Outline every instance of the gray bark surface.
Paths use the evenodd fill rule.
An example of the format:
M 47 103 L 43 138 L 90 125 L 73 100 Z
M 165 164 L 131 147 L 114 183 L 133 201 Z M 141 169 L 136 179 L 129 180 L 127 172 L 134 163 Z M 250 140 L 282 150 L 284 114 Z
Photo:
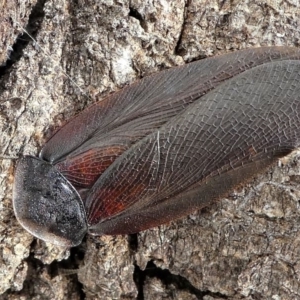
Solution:
M 12 207 L 12 187 L 16 160 L 1 158 L 0 164 L 0 299 L 248 299 L 300 299 L 300 215 L 299 211 L 300 153 L 295 152 L 265 173 L 257 176 L 253 181 L 241 187 L 216 204 L 181 220 L 131 236 L 87 238 L 81 246 L 71 250 L 58 248 L 35 239 L 21 227 L 15 219 Z M 0 60 L 2 65 L 0 83 L 0 152 L 2 156 L 18 157 L 23 154 L 36 155 L 53 131 L 92 102 L 148 74 L 205 57 L 246 48 L 270 45 L 300 46 L 300 4 L 298 0 L 196 1 L 87 0 L 19 1 L 1 2 L 3 13 L 0 19 Z M 21 27 L 27 28 L 37 40 L 28 42 Z M 12 65 L 8 58 L 15 60 Z

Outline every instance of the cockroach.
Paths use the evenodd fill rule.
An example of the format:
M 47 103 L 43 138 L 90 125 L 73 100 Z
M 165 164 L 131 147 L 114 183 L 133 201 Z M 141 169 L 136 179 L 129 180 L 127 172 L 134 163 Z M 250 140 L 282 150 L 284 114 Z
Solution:
M 77 246 L 87 232 L 94 235 L 135 233 L 177 219 L 214 202 L 239 184 L 246 181 L 298 147 L 300 138 L 300 49 L 285 47 L 263 47 L 244 50 L 209 58 L 166 70 L 145 78 L 94 104 L 72 119 L 52 136 L 41 150 L 38 157 L 26 156 L 20 159 L 16 168 L 13 192 L 13 204 L 16 217 L 24 228 L 40 239 L 62 246 Z

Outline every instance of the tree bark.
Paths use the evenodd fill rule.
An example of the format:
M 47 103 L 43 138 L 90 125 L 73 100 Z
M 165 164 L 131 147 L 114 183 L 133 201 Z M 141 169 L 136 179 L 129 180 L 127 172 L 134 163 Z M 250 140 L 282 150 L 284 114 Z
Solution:
M 130 236 L 87 238 L 82 245 L 71 250 L 61 249 L 35 239 L 21 228 L 14 216 L 11 202 L 13 177 L 16 159 L 0 159 L 0 181 L 0 299 L 7 299 L 94 299 L 300 299 L 300 263 L 299 209 L 300 153 L 295 153 L 214 205 L 176 222 Z M 17 1 L 4 3 L 0 27 L 1 46 L 0 59 L 2 65 L 0 83 L 0 148 L 2 156 L 17 157 L 24 154 L 36 155 L 53 131 L 71 117 L 96 100 L 148 74 L 173 66 L 210 56 L 246 48 L 271 45 L 300 46 L 300 8 L 298 0 L 228 1 L 195 1 L 89 0 Z M 28 39 L 22 28 L 26 28 L 37 42 Z M 73 274 L 69 274 L 73 268 L 80 268 Z

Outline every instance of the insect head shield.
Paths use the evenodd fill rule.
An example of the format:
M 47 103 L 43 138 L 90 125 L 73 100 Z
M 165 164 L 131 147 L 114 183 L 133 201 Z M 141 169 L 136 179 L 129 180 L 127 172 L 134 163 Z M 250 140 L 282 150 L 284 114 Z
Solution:
M 87 231 L 87 224 L 85 212 L 82 201 L 78 193 L 65 177 L 60 174 L 52 165 L 47 162 L 31 156 L 24 156 L 18 163 L 15 175 L 15 181 L 13 195 L 13 200 L 14 210 L 17 218 L 24 228 L 37 237 L 51 243 L 62 246 L 75 246 L 79 244 Z

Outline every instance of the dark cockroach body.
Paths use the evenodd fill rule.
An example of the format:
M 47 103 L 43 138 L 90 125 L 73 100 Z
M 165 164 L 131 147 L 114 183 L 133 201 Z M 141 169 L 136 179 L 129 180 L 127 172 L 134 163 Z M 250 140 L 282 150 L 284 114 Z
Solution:
M 161 72 L 145 78 L 89 107 L 59 130 L 44 146 L 38 158 L 26 156 L 19 161 L 16 169 L 13 197 L 15 213 L 22 226 L 39 238 L 59 245 L 72 246 L 79 244 L 86 232 L 94 234 L 124 234 L 137 232 L 178 218 L 215 201 L 237 185 L 263 170 L 277 159 L 289 153 L 299 146 L 300 136 L 300 51 L 295 48 L 281 47 L 266 47 L 241 51 L 203 60 Z

